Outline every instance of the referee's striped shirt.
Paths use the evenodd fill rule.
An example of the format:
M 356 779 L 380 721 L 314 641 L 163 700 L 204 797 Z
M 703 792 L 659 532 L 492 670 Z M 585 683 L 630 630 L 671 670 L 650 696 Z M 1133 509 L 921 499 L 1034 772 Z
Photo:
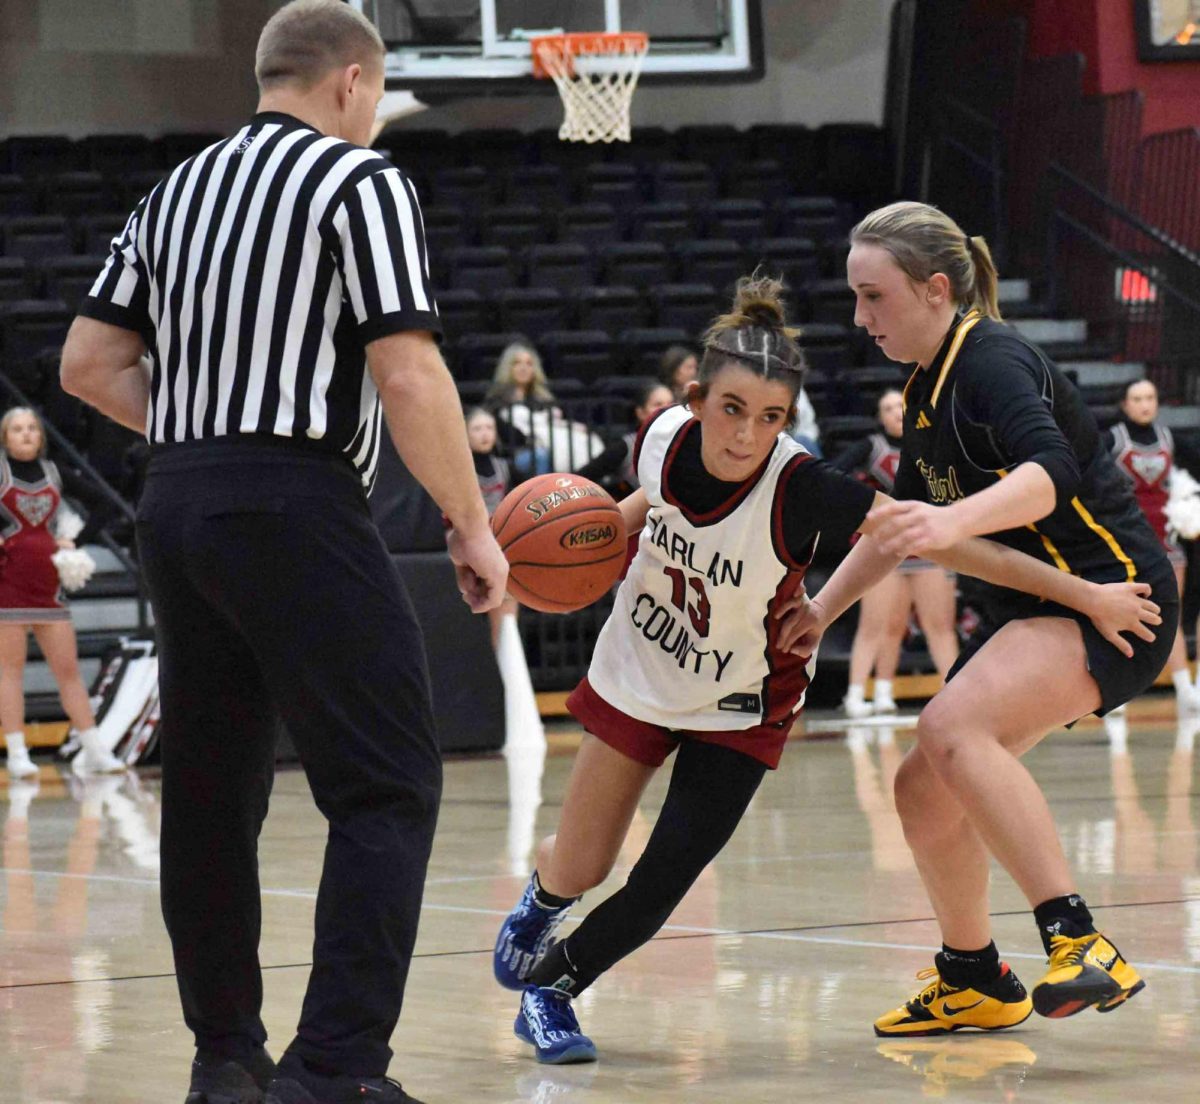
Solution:
M 322 135 L 288 114 L 269 112 L 256 115 L 247 126 L 180 165 L 142 200 L 113 244 L 104 268 L 79 309 L 83 315 L 142 333 L 153 362 L 146 435 L 153 444 L 238 434 L 269 434 L 295 438 L 345 455 L 370 487 L 383 429 L 379 398 L 364 359 L 367 342 L 392 333 L 413 330 L 442 331 L 430 282 L 422 219 L 413 186 L 403 173 L 374 152 Z

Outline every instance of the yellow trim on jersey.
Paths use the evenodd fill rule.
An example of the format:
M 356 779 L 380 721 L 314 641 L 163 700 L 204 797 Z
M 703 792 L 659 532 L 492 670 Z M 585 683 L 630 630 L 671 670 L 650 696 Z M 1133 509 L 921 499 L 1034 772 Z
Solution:
M 1120 562 L 1124 565 L 1128 582 L 1134 581 L 1137 573 L 1136 568 L 1132 561 L 1112 535 L 1110 531 L 1098 523 L 1076 496 L 1072 501 L 1072 505 L 1087 526 L 1099 535 Z
M 957 329 L 950 348 L 947 353 L 942 366 L 930 400 L 930 406 L 935 409 L 940 393 L 965 339 L 973 327 L 982 319 L 982 315 L 976 310 L 971 310 L 964 317 Z
M 1045 549 L 1058 569 L 1066 573 L 1072 573 L 1070 568 L 1053 542 L 1032 523 L 1027 523 L 1024 527 L 1039 536 Z M 1000 468 L 995 471 L 1002 480 L 1009 474 L 1006 469 Z

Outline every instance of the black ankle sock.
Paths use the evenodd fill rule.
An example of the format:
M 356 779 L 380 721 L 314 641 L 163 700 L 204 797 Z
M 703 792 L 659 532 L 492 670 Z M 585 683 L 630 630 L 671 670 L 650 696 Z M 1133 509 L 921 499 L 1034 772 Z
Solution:
M 594 971 L 587 969 L 574 958 L 568 948 L 569 939 L 552 944 L 546 953 L 537 964 L 529 976 L 528 983 L 540 987 L 557 989 L 573 998 L 593 983 L 599 975 Z
M 574 902 L 578 897 L 558 897 L 546 891 L 542 886 L 535 870 L 532 876 L 535 902 L 541 907 L 548 910 L 559 909 Z
M 945 982 L 956 988 L 968 988 L 994 981 L 1000 974 L 1000 959 L 994 941 L 982 948 L 975 950 L 962 950 L 943 944 L 943 950 L 934 957 L 940 975 Z
M 1052 935 L 1060 935 L 1076 938 L 1096 931 L 1092 916 L 1083 898 L 1075 894 L 1049 899 L 1034 908 L 1034 916 L 1046 953 L 1050 953 Z

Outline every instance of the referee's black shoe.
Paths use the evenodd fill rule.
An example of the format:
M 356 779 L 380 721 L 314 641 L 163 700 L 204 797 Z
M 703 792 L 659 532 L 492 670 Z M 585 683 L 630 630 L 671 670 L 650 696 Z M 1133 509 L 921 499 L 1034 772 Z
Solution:
M 191 1082 L 185 1104 L 262 1104 L 265 1092 L 276 1075 L 276 1066 L 263 1048 L 246 1057 L 238 1058 L 198 1051 L 192 1063 Z
M 279 1076 L 270 1084 L 264 1104 L 422 1104 L 418 1100 L 406 1094 L 400 1084 L 390 1078 L 322 1077 L 306 1074 L 303 1081 L 287 1076 Z

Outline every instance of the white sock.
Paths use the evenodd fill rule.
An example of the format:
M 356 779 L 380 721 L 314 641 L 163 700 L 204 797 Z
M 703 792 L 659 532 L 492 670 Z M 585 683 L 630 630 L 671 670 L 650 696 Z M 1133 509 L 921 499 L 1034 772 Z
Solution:
M 4 734 L 4 738 L 9 754 L 27 752 L 24 731 L 15 731 Z
M 844 701 L 848 704 L 861 704 L 865 701 L 864 688 L 862 684 L 849 684 Z
M 1189 697 L 1193 688 L 1191 678 L 1187 668 L 1172 673 L 1172 680 L 1177 695 L 1183 697 Z
M 891 701 L 893 697 L 893 683 L 891 679 L 880 679 L 876 678 L 874 685 L 874 700 L 880 700 Z
M 102 744 L 98 727 L 94 726 L 78 733 L 83 751 L 93 754 L 109 754 L 109 749 Z

